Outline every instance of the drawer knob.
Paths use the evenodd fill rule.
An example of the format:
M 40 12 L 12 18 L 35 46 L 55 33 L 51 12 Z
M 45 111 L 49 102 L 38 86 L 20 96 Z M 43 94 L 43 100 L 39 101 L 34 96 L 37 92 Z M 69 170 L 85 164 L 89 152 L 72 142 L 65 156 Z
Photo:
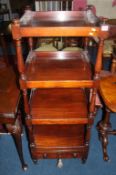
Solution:
M 47 158 L 47 154 L 45 152 L 43 155 L 44 158 Z
M 77 153 L 73 153 L 73 157 L 76 158 L 77 157 Z
M 59 158 L 57 164 L 57 165 L 58 168 L 62 168 L 63 167 L 63 163 L 61 158 Z

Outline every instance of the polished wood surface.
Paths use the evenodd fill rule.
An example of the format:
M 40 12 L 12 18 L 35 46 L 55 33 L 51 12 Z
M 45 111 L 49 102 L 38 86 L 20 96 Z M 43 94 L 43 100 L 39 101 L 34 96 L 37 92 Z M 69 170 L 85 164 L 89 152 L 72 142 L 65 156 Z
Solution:
M 30 11 L 26 13 L 25 13 L 23 17 L 19 20 L 21 21 L 15 20 L 14 19 L 15 25 L 16 26 L 12 25 L 13 37 L 15 39 L 20 37 L 18 36 L 27 37 L 32 37 L 39 36 L 41 37 L 50 36 L 54 37 L 59 36 L 67 37 L 75 36 L 73 37 L 84 36 L 90 36 L 88 37 L 95 36 L 102 36 L 106 37 L 108 36 L 108 32 L 102 29 L 99 25 L 99 19 L 96 23 L 92 22 L 87 18 L 86 11 L 64 11 L 44 12 L 36 12 Z M 19 29 L 20 27 L 20 31 Z
M 3 64 L 0 64 L 0 92 L 3 92 L 1 91 L 5 92 L 9 92 L 13 87 L 13 83 L 16 79 L 16 77 L 14 73 L 13 68 L 11 66 L 7 66 L 4 62 Z M 2 58 L 3 57 L 0 58 L 1 60 Z M 6 76 L 7 74 L 7 78 Z M 10 78 L 10 82 L 9 80 Z
M 3 55 L 1 57 L 1 63 L 3 64 L 0 64 L 0 96 L 2 104 L 1 102 L 0 107 L 0 113 L 1 115 L 6 114 L 12 113 L 14 114 L 10 117 L 15 117 L 14 113 L 15 114 L 17 107 L 19 98 L 19 94 L 20 94 L 18 87 L 17 89 L 16 79 L 16 75 L 13 69 L 13 66 L 10 65 L 9 60 L 7 53 L 7 47 L 5 41 L 4 35 L 2 33 L 0 36 L 0 42 L 3 53 Z
M 82 26 L 98 26 L 97 22 L 96 22 L 93 24 L 91 23 L 87 17 L 87 11 L 63 11 L 41 12 L 35 12 L 30 10 L 30 11 L 24 14 L 20 20 L 21 27 L 29 26 L 32 27 L 44 26 L 42 25 L 46 26 L 44 27 L 61 26 L 68 27 L 73 26 L 77 27 Z M 30 13 L 30 17 L 29 15 Z
M 32 119 L 32 123 L 35 124 L 71 124 L 75 123 L 76 124 L 83 123 L 83 124 L 88 122 L 87 99 L 85 92 L 81 89 L 73 89 L 75 88 L 70 89 L 64 88 L 65 89 L 60 89 L 54 88 L 56 89 L 39 89 L 34 92 L 31 99 L 30 104 Z
M 2 103 L 0 105 L 0 113 L 13 113 L 13 115 L 16 111 L 17 105 L 18 105 L 19 97 L 19 91 L 15 85 L 14 84 L 14 88 L 12 85 L 12 90 L 8 92 L 2 92 L 4 91 L 0 92 L 0 96 Z M 14 114 L 13 116 L 15 117 Z
M 32 150 L 32 154 L 37 157 L 40 158 L 79 158 L 83 155 L 85 154 L 87 147 L 88 146 L 84 145 L 84 132 L 85 126 L 83 125 L 48 125 L 38 125 L 38 126 L 34 126 L 33 130 L 35 143 L 37 149 L 34 150 L 34 147 Z M 39 130 L 38 129 L 39 126 Z M 36 152 L 36 156 L 35 154 Z
M 14 20 L 12 27 L 12 32 L 16 45 L 17 58 L 20 77 L 20 88 L 22 89 L 24 100 L 24 105 L 26 116 L 26 122 L 28 130 L 31 155 L 34 161 L 40 158 L 72 158 L 76 157 L 85 161 L 88 155 L 91 129 L 94 120 L 95 110 L 95 103 L 97 90 L 97 86 L 96 86 L 102 66 L 102 55 L 104 39 L 108 36 L 108 30 L 104 31 L 100 25 L 97 16 L 94 22 L 87 18 L 87 11 L 73 11 L 69 12 L 65 11 L 47 12 L 35 12 L 28 10 L 20 20 Z M 73 52 L 39 52 L 33 51 L 33 37 L 43 37 L 41 36 L 66 37 L 72 37 L 70 36 L 79 37 L 88 37 L 95 36 L 99 37 L 99 47 L 94 71 L 92 71 L 90 62 L 88 58 L 89 57 L 87 51 Z M 29 37 L 30 52 L 25 63 L 23 57 L 21 43 L 21 39 L 24 37 Z M 28 89 L 31 89 L 30 98 L 28 98 Z
M 110 72 L 103 77 L 101 78 L 99 86 L 99 91 L 102 99 L 104 103 L 103 117 L 101 121 L 99 122 L 97 127 L 99 135 L 100 140 L 102 144 L 103 153 L 103 157 L 106 162 L 107 160 L 108 162 L 109 158 L 107 150 L 107 147 L 109 142 L 108 141 L 109 135 L 116 135 L 116 130 L 114 129 L 113 131 L 110 118 L 111 115 L 109 114 L 112 112 L 116 112 L 116 68 L 116 56 L 115 51 L 116 53 L 116 47 L 114 47 L 113 54 L 111 69 L 111 72 Z
M 12 66 L 8 63 L 8 58 L 7 51 L 6 43 L 5 43 L 3 34 L 1 34 L 0 39 L 1 47 L 3 47 L 3 55 L 1 59 L 2 64 L 0 64 L 0 125 L 2 125 L 4 129 L 4 132 L 10 133 L 13 137 L 15 141 L 16 146 L 19 156 L 19 157 L 21 161 L 22 167 L 25 171 L 27 168 L 27 166 L 24 161 L 22 149 L 22 142 L 21 137 L 22 131 L 21 114 L 19 104 L 20 96 L 20 92 L 18 88 L 17 87 L 16 80 L 16 76 Z M 7 60 L 5 60 L 6 58 Z
M 29 63 L 27 65 L 26 69 L 26 73 L 27 81 L 42 81 L 67 80 L 90 80 L 92 76 L 91 73 L 91 67 L 89 63 L 89 59 L 87 55 L 86 55 L 82 52 L 73 52 L 75 53 L 69 52 L 41 52 L 36 52 L 36 51 L 32 53 L 33 57 L 30 56 L 32 61 L 30 61 L 30 57 L 27 61 L 27 63 L 29 59 Z M 83 71 L 83 74 L 81 74 L 81 71 Z
M 62 126 L 56 125 L 48 126 L 43 125 L 42 127 L 40 124 L 40 126 L 36 127 L 36 126 L 34 127 L 35 141 L 36 145 L 41 149 L 43 148 L 48 149 L 57 149 L 58 147 L 66 149 L 65 148 L 67 147 L 72 148 L 70 147 L 75 147 L 75 148 L 84 144 L 84 125 L 71 125 L 73 126 L 67 125 L 60 125 Z M 39 131 L 38 128 L 38 127 L 39 127 Z M 70 143 L 69 141 L 70 138 Z M 48 140 L 47 138 L 48 136 Z
M 99 90 L 100 88 L 100 94 L 103 100 L 105 109 L 103 112 L 103 119 L 99 122 L 97 127 L 99 135 L 100 140 L 102 144 L 103 153 L 103 157 L 106 162 L 107 160 L 108 162 L 109 158 L 107 150 L 108 142 L 109 144 L 108 139 L 109 135 L 116 135 L 116 130 L 113 130 L 112 127 L 110 119 L 110 113 L 112 112 L 116 112 L 116 75 L 114 74 L 115 75 L 106 76 L 106 77 L 101 79 L 100 81 L 100 85 Z
M 114 75 L 103 78 L 100 82 L 100 86 L 99 89 L 100 87 L 100 92 L 104 101 L 106 105 L 111 111 L 116 112 L 116 75 L 112 76 Z

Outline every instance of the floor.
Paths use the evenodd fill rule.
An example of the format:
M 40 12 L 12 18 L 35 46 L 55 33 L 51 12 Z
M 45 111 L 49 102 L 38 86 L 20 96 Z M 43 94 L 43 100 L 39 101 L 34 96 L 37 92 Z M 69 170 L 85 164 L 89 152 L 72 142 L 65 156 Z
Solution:
M 25 174 L 30 175 L 99 175 L 97 174 L 106 175 L 116 175 L 116 137 L 112 136 L 110 136 L 109 141 L 108 152 L 110 156 L 110 161 L 106 162 L 103 161 L 101 146 L 100 141 L 99 143 L 96 127 L 97 122 L 101 119 L 102 112 L 100 109 L 96 117 L 94 125 L 92 129 L 91 135 L 91 139 L 89 155 L 86 164 L 82 164 L 80 160 L 76 159 L 65 159 L 63 160 L 64 166 L 60 169 L 56 167 L 57 160 L 40 160 L 36 165 L 32 162 L 29 151 L 25 131 L 22 137 L 23 141 L 23 148 L 25 160 L 28 165 L 28 169 L 25 173 L 21 168 L 21 166 L 12 138 L 8 135 L 4 135 L 0 136 L 0 146 L 1 144 L 0 151 L 0 175 L 10 175 L 8 174 L 15 175 L 21 175 Z M 115 127 L 116 129 L 115 114 L 112 114 L 112 121 L 113 127 Z

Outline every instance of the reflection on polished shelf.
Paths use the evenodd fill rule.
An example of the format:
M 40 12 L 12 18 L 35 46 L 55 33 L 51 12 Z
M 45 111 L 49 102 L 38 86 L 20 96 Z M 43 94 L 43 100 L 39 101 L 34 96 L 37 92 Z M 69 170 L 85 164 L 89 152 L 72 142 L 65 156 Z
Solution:
M 86 11 L 65 11 L 43 12 L 34 12 L 27 10 L 20 20 L 14 20 L 12 27 L 12 35 L 16 43 L 16 47 L 18 64 L 18 68 L 20 75 L 20 87 L 23 92 L 24 102 L 24 106 L 26 114 L 26 124 L 28 129 L 30 150 L 31 150 L 31 155 L 34 162 L 41 158 L 55 158 L 59 160 L 58 166 L 61 167 L 61 158 L 80 158 L 84 163 L 86 160 L 88 155 L 91 130 L 92 125 L 94 121 L 95 107 L 95 103 L 97 88 L 97 80 L 99 80 L 99 74 L 101 69 L 102 59 L 103 41 L 108 35 L 108 30 L 104 30 L 104 28 L 99 26 L 99 19 L 95 16 L 94 21 L 89 18 Z M 99 37 L 99 46 L 94 73 L 92 72 L 91 65 L 87 51 L 77 51 L 73 52 L 69 51 L 45 52 L 33 51 L 33 37 L 62 37 L 60 36 L 69 37 Z M 25 63 L 22 54 L 21 40 L 23 37 L 27 37 L 29 41 L 30 51 Z M 30 97 L 28 99 L 28 89 L 31 89 Z

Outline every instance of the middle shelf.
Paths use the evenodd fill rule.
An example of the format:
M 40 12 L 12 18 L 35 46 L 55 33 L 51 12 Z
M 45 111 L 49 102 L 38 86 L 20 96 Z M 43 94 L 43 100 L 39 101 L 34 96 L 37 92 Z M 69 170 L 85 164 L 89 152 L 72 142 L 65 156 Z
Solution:
M 91 70 L 91 65 L 86 51 L 78 51 L 73 52 L 67 51 L 49 52 L 45 52 L 31 51 L 28 56 L 26 63 L 26 74 L 25 72 L 26 78 L 26 82 L 30 88 L 35 87 L 45 88 L 50 87 L 73 87 L 79 85 L 79 81 L 84 81 L 82 82 L 88 85 L 89 82 L 91 86 L 92 73 Z
M 88 107 L 89 103 L 87 99 L 87 94 L 85 90 L 86 89 L 78 88 L 54 88 L 48 89 L 50 88 L 46 89 L 35 89 L 32 94 L 31 96 L 30 103 L 30 111 L 32 118 L 32 123 L 35 124 L 80 124 L 84 124 L 88 123 Z

